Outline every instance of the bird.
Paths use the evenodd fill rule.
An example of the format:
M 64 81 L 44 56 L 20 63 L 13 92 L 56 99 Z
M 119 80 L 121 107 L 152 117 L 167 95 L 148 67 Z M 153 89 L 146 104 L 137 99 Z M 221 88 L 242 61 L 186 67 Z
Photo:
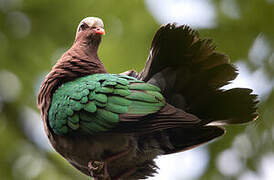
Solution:
M 105 31 L 103 21 L 97 17 L 88 17 L 83 19 L 77 27 L 75 39 L 70 49 L 66 51 L 52 68 L 42 83 L 39 91 L 37 103 L 40 110 L 46 134 L 53 148 L 73 166 L 84 174 L 98 180 L 108 180 L 125 179 L 129 180 L 145 179 L 156 174 L 158 168 L 154 161 L 156 157 L 189 150 L 224 135 L 226 125 L 247 123 L 255 120 L 258 116 L 257 108 L 258 100 L 257 95 L 252 93 L 252 89 L 242 88 L 225 89 L 222 87 L 233 81 L 238 74 L 237 68 L 231 63 L 227 55 L 215 51 L 216 47 L 211 39 L 202 39 L 197 31 L 186 25 L 178 25 L 174 22 L 163 25 L 157 30 L 152 42 L 144 69 L 140 72 L 129 70 L 119 74 L 112 74 L 107 72 L 97 53 L 100 44 Z

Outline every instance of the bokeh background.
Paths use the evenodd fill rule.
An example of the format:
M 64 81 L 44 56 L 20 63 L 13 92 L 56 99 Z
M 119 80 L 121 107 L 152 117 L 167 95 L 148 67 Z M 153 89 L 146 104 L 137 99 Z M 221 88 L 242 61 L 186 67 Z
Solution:
M 99 54 L 109 72 L 117 73 L 130 69 L 141 70 L 146 60 L 151 40 L 159 25 L 168 22 L 176 22 L 180 24 L 187 24 L 200 31 L 201 37 L 209 37 L 214 40 L 218 51 L 224 52 L 230 55 L 231 61 L 237 65 L 240 75 L 229 87 L 241 86 L 253 88 L 258 95 L 260 100 L 259 109 L 260 117 L 257 121 L 245 126 L 235 126 L 229 127 L 225 136 L 212 143 L 189 151 L 161 157 L 156 161 L 160 168 L 159 175 L 149 180 L 235 180 L 274 180 L 274 90 L 274 0 L 143 0 L 99 0 L 81 0 L 77 1 L 59 0 L 0 0 L 0 180 L 7 180 L 71 180 L 75 179 L 82 180 L 89 179 L 71 167 L 63 158 L 53 151 L 45 136 L 36 102 L 37 93 L 41 82 L 43 78 L 63 52 L 67 50 L 72 44 L 77 26 L 81 19 L 87 16 L 97 16 L 102 18 L 105 24 L 106 34 L 101 45 Z

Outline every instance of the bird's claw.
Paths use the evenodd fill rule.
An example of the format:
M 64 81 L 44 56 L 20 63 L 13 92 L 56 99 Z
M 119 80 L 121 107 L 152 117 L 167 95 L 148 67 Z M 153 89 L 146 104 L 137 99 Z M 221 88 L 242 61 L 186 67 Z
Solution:
M 133 148 L 127 148 L 127 149 L 121 152 L 111 156 L 107 158 L 103 161 L 89 161 L 88 163 L 88 167 L 91 177 L 94 177 L 95 180 L 109 180 L 114 179 L 112 178 L 111 178 L 108 172 L 108 168 L 107 167 L 108 163 L 112 162 L 128 154 L 132 149 Z M 127 174 L 129 173 L 125 173 L 120 176 L 122 177 Z M 116 180 L 121 178 L 113 178 Z
M 110 177 L 107 171 L 107 167 L 105 162 L 99 161 L 91 161 L 88 163 L 88 167 L 91 177 L 92 177 L 96 180 L 110 180 Z

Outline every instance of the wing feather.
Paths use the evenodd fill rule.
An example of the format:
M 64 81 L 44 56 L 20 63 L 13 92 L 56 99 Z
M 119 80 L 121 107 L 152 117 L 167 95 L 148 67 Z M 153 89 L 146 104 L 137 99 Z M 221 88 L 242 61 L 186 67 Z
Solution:
M 122 75 L 106 74 L 97 74 L 83 77 L 71 82 L 66 83 L 59 87 L 53 95 L 51 106 L 49 110 L 49 118 L 50 126 L 56 134 L 64 134 L 76 131 L 82 131 L 91 134 L 110 131 L 127 124 L 123 122 L 133 122 L 140 121 L 140 127 L 150 127 L 142 131 L 149 131 L 152 126 L 155 130 L 159 127 L 164 128 L 165 125 L 168 118 L 162 118 L 168 114 L 163 109 L 169 111 L 166 107 L 165 109 L 166 104 L 165 100 L 161 93 L 159 88 L 153 85 L 145 83 L 134 78 Z M 150 126 L 150 121 L 148 118 L 149 115 L 153 115 L 151 121 L 152 125 Z M 134 122 L 130 127 L 132 132 L 134 132 Z M 163 111 L 163 117 L 155 114 L 161 114 Z M 155 120 L 159 118 L 159 122 Z M 158 123 L 160 125 L 154 125 Z

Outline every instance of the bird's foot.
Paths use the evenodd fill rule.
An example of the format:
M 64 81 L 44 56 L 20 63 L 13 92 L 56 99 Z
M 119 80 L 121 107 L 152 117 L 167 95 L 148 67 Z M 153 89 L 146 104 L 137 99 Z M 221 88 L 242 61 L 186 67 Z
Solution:
M 127 155 L 132 149 L 133 148 L 131 148 L 126 149 L 126 150 L 113 155 L 107 158 L 103 161 L 89 161 L 88 163 L 88 167 L 91 177 L 94 177 L 95 180 L 110 180 L 112 179 L 108 173 L 107 164 L 112 162 L 122 157 Z M 129 174 L 128 172 L 124 173 L 123 172 L 122 176 L 120 174 L 119 178 L 113 178 L 116 179 L 120 179 L 120 177 L 124 177 L 125 176 Z M 131 172 L 130 170 L 129 172 Z
M 107 170 L 107 166 L 106 162 L 98 161 L 92 161 L 88 162 L 88 167 L 91 177 L 92 177 L 96 180 L 110 180 L 110 177 Z

